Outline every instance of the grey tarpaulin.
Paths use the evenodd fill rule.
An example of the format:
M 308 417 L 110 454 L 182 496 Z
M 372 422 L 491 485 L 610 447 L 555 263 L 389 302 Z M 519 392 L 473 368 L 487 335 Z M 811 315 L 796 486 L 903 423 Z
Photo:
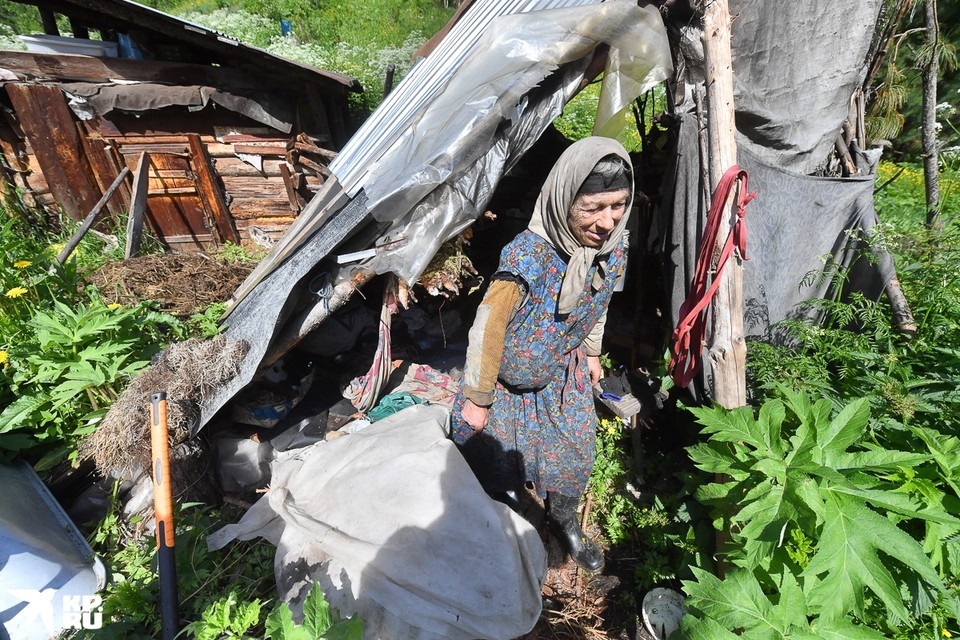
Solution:
M 360 614 L 365 623 L 366 637 L 393 640 L 515 638 L 533 629 L 541 610 L 541 589 L 546 570 L 546 553 L 536 529 L 508 507 L 489 499 L 447 435 L 448 410 L 439 406 L 418 405 L 403 410 L 359 432 L 280 456 L 271 465 L 271 489 L 235 524 L 212 533 L 207 540 L 211 548 L 219 548 L 233 540 L 262 536 L 278 547 L 274 566 L 280 595 L 298 610 L 313 581 L 317 581 L 333 606 L 346 615 Z
M 813 173 L 827 158 L 849 109 L 851 95 L 860 85 L 866 73 L 865 65 L 882 0 L 861 0 L 857 2 L 771 2 L 763 0 L 731 0 L 733 73 L 738 144 L 769 164 L 802 174 Z
M 183 106 L 191 110 L 200 110 L 212 102 L 288 134 L 292 128 L 294 114 L 289 102 L 272 93 L 252 91 L 230 92 L 203 85 L 174 86 L 156 83 L 124 81 L 112 83 L 94 83 L 82 82 L 64 83 L 60 86 L 68 98 L 70 107 L 81 121 L 105 115 L 114 110 L 138 112 L 173 106 Z
M 595 50 L 605 43 L 619 49 L 605 82 L 616 82 L 619 74 L 641 74 L 619 84 L 606 100 L 608 117 L 636 91 L 648 88 L 670 75 L 671 63 L 664 27 L 655 7 L 640 8 L 631 0 L 566 7 L 561 0 L 540 0 L 555 9 L 537 12 L 538 0 L 527 0 L 523 15 L 495 16 L 502 2 L 479 0 L 444 38 L 454 43 L 468 31 L 482 33 L 458 64 L 420 80 L 430 90 L 419 108 L 410 114 L 402 101 L 384 103 L 398 114 L 376 112 L 368 122 L 370 127 L 404 125 L 377 145 L 366 142 L 369 132 L 365 123 L 331 166 L 335 177 L 314 197 L 296 221 L 235 295 L 236 303 L 224 322 L 226 338 L 246 342 L 249 348 L 238 375 L 205 399 L 198 429 L 255 376 L 270 349 L 290 348 L 296 339 L 271 345 L 304 305 L 315 304 L 325 313 L 329 304 L 314 267 L 344 240 L 355 234 L 366 244 L 353 250 L 392 243 L 347 274 L 331 268 L 324 278 L 334 287 L 348 283 L 358 273 L 392 273 L 414 283 L 440 245 L 467 227 L 483 210 L 499 180 L 536 141 L 581 86 Z M 473 14 L 492 17 L 481 25 L 470 21 Z M 405 92 L 410 73 L 393 93 Z M 568 0 L 570 5 L 584 5 L 585 0 Z
M 790 318 L 800 317 L 806 312 L 796 306 L 806 300 L 828 297 L 829 281 L 806 276 L 825 271 L 824 256 L 830 256 L 837 266 L 848 272 L 847 291 L 857 290 L 874 299 L 878 299 L 894 271 L 891 257 L 883 251 L 877 252 L 875 263 L 863 258 L 866 247 L 863 239 L 870 236 L 877 221 L 873 201 L 874 176 L 872 172 L 857 178 L 828 178 L 802 175 L 773 167 L 744 149 L 739 151 L 739 166 L 749 174 L 749 189 L 758 195 L 747 207 L 748 244 L 743 276 L 744 330 L 748 337 L 775 338 L 768 333 L 771 324 Z M 687 295 L 687 287 L 694 272 L 699 240 L 703 228 L 702 201 L 697 145 L 697 126 L 694 116 L 687 114 L 682 118 L 677 152 L 669 176 L 675 182 L 670 186 L 674 199 L 673 215 L 662 241 L 665 261 L 669 270 L 666 281 L 671 284 L 672 324 L 677 325 L 676 310 Z M 704 359 L 704 367 L 709 367 L 709 359 Z

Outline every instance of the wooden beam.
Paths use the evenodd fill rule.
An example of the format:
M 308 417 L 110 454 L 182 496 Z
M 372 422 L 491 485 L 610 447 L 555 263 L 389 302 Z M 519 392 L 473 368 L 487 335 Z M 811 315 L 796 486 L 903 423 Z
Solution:
M 141 152 L 134 174 L 131 202 L 126 233 L 127 237 L 126 242 L 125 255 L 126 259 L 139 255 L 139 251 L 147 203 L 149 180 L 149 153 Z
M 222 242 L 240 243 L 240 237 L 228 208 L 222 191 L 216 179 L 215 169 L 203 143 L 198 134 L 189 134 L 189 143 L 192 167 L 197 177 L 196 183 L 199 195 L 214 224 L 216 230 Z
M 178 85 L 194 85 L 198 84 L 222 87 L 258 89 L 282 89 L 285 85 L 278 79 L 273 79 L 227 68 L 198 64 L 85 56 L 81 55 L 15 51 L 0 51 L 0 66 L 28 79 L 46 79 L 94 82 L 109 82 L 111 78 Z
M 706 4 L 704 11 L 703 41 L 705 54 L 710 168 L 710 192 L 714 191 L 724 173 L 738 162 L 735 135 L 733 76 L 731 46 L 731 22 L 727 0 L 714 0 Z M 738 255 L 728 262 L 712 305 L 711 333 L 707 347 L 713 374 L 713 398 L 726 409 L 746 405 L 746 387 L 745 374 L 746 346 L 743 324 L 743 267 Z M 717 237 L 717 252 L 725 244 L 731 228 L 732 205 L 736 194 L 731 193 L 725 204 L 724 213 L 727 224 Z
M 60 34 L 55 13 L 50 9 L 43 7 L 38 7 L 40 15 L 43 30 L 45 35 L 54 35 L 59 36 Z

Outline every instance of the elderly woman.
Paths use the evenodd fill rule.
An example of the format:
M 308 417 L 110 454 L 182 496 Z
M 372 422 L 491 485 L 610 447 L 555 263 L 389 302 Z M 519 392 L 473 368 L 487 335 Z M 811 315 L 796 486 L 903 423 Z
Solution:
M 453 436 L 487 492 L 493 495 L 514 491 L 530 481 L 547 506 L 547 516 L 573 559 L 583 568 L 594 572 L 603 566 L 602 550 L 582 532 L 576 511 L 594 464 L 596 416 L 592 392 L 602 373 L 599 359 L 607 309 L 615 285 L 625 268 L 626 225 L 633 192 L 631 161 L 624 148 L 614 140 L 593 137 L 572 144 L 556 162 L 543 186 L 528 227 L 506 246 L 470 332 L 462 393 L 458 396 L 453 415 Z

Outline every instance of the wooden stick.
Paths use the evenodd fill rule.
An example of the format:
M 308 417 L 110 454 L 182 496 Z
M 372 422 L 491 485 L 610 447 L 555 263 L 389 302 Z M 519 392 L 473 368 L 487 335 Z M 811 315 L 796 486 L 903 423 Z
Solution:
M 70 239 L 58 256 L 57 259 L 60 264 L 64 264 L 70 255 L 94 223 L 105 205 L 125 178 L 130 172 L 129 167 L 124 167 L 111 184 L 100 199 L 86 217 L 78 230 Z

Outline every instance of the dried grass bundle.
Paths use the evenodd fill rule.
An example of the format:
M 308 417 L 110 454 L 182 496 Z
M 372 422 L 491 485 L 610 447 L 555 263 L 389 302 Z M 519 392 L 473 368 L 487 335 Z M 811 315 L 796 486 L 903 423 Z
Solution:
M 199 417 L 201 404 L 220 384 L 236 375 L 247 350 L 246 342 L 229 341 L 222 336 L 206 340 L 192 339 L 171 345 L 162 351 L 150 366 L 134 378 L 108 412 L 99 428 L 80 444 L 79 457 L 92 459 L 102 474 L 113 477 L 126 477 L 133 471 L 150 469 L 150 455 L 149 395 L 164 390 L 167 394 L 167 421 L 171 450 L 188 439 L 191 428 Z

